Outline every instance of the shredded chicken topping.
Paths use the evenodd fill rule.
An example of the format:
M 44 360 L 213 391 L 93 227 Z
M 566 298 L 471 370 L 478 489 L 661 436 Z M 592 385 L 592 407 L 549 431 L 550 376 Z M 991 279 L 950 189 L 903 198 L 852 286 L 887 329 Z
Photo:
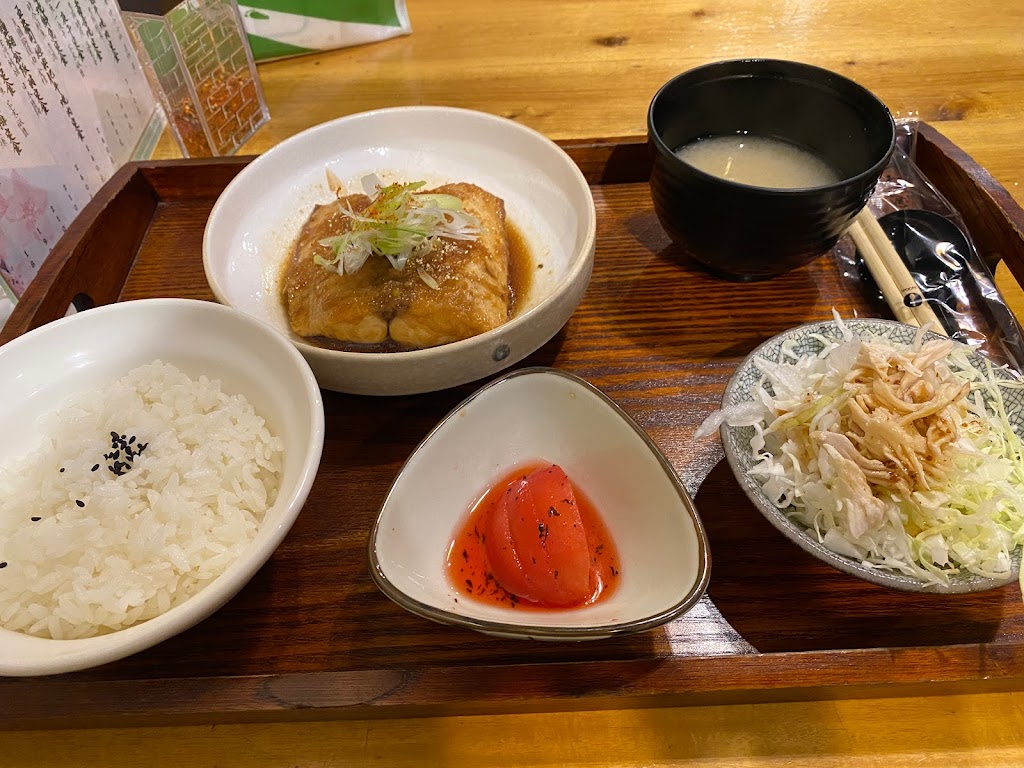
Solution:
M 915 492 L 932 490 L 944 484 L 951 469 L 951 448 L 958 440 L 960 425 L 968 419 L 966 400 L 971 384 L 958 379 L 947 367 L 935 365 L 952 351 L 953 341 L 932 339 L 918 350 L 905 352 L 871 341 L 861 344 L 856 361 L 831 403 L 837 407 L 828 428 L 815 428 L 813 419 L 804 422 L 804 416 L 819 413 L 820 400 L 813 400 L 794 412 L 782 412 L 765 431 L 765 435 L 785 430 L 788 438 L 805 449 L 797 455 L 808 463 L 824 460 L 823 475 L 841 485 L 837 488 L 845 502 L 851 532 L 856 538 L 882 523 L 885 505 L 875 494 L 879 491 L 890 493 L 904 503 L 915 505 Z

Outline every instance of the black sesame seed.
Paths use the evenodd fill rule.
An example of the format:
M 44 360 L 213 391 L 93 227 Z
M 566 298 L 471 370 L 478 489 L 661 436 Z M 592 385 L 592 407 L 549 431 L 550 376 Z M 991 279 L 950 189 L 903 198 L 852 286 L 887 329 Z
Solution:
M 111 457 L 111 458 L 116 459 L 118 459 L 120 455 L 120 451 L 116 449 Z
M 81 508 L 85 507 L 85 502 L 81 500 L 76 500 L 76 505 Z
M 8 563 L 5 561 L 1 562 L 0 563 L 0 569 L 5 568 L 7 567 Z
M 133 444 L 135 442 L 136 438 L 137 437 L 133 435 L 128 441 L 129 444 Z
M 92 468 L 92 469 L 90 470 L 94 472 L 98 470 L 100 465 L 99 464 L 95 464 Z
M 33 522 L 37 522 L 41 520 L 42 518 L 38 516 L 34 516 L 29 519 Z
M 65 468 L 61 467 L 59 471 L 60 473 L 64 473 L 65 472 Z
M 117 439 L 118 435 L 116 432 L 112 431 L 110 433 L 112 440 Z

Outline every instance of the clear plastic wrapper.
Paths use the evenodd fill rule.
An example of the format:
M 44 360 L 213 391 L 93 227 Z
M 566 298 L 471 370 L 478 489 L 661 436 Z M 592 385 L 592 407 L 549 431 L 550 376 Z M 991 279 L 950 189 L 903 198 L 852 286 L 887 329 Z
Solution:
M 1019 371 L 1024 370 L 1024 332 L 997 289 L 990 266 L 980 257 L 961 216 L 924 175 L 913 161 L 917 124 L 915 120 L 900 120 L 897 125 L 897 147 L 867 205 L 900 255 L 928 303 L 950 337 L 979 349 L 996 363 L 1009 365 Z M 844 277 L 861 283 L 878 316 L 887 317 L 891 314 L 877 286 L 849 238 L 843 238 L 834 252 Z

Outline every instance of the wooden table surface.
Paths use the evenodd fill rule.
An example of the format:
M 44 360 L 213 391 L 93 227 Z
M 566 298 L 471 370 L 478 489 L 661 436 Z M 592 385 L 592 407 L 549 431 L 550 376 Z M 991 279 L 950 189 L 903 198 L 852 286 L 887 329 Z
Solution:
M 305 128 L 342 115 L 391 105 L 436 104 L 473 108 L 513 118 L 557 139 L 644 134 L 647 104 L 659 85 L 679 72 L 712 60 L 749 56 L 788 58 L 835 69 L 871 89 L 899 116 L 917 115 L 933 124 L 988 169 L 1019 203 L 1024 204 L 1024 148 L 1020 143 L 1024 106 L 1024 5 L 1018 0 L 905 0 L 899 4 L 874 0 L 656 0 L 638 4 L 615 0 L 477 0 L 414 0 L 409 8 L 415 34 L 379 44 L 261 65 L 260 74 L 273 119 L 242 150 L 257 154 Z M 427 719 L 203 726 L 1 734 L 2 763 L 20 766 L 138 766 L 142 757 L 155 764 L 203 766 L 491 765 L 510 766 L 580 765 L 793 766 L 889 766 L 929 764 L 1024 766 L 1024 693 L 976 695 Z M 177 157 L 173 143 L 164 137 L 156 156 Z

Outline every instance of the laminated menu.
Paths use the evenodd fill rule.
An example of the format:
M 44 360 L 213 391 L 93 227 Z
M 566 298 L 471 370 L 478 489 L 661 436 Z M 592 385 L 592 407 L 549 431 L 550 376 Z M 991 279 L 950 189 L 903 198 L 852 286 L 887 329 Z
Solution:
M 122 23 L 115 0 L 7 0 L 0 4 L 0 277 L 15 297 L 22 294 L 62 233 L 105 181 L 143 145 L 159 136 L 162 120 L 155 111 L 155 102 Z

